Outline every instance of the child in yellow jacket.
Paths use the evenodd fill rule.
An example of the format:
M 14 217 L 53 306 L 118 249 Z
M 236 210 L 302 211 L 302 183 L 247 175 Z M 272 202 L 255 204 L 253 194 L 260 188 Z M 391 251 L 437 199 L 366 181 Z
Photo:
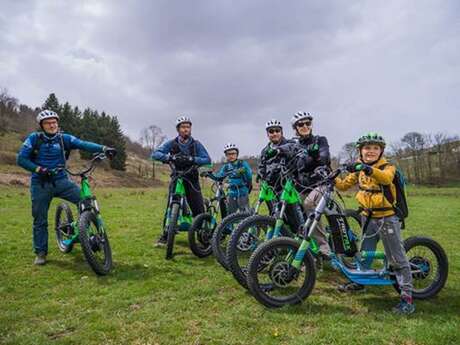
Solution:
M 380 135 L 371 132 L 358 139 L 357 146 L 361 159 L 356 163 L 349 166 L 350 173 L 344 178 L 338 177 L 335 181 L 336 188 L 340 190 L 346 190 L 358 183 L 359 189 L 356 198 L 362 210 L 364 224 L 367 224 L 361 250 L 370 251 L 375 250 L 378 239 L 382 240 L 387 258 L 395 271 L 397 280 L 401 290 L 401 301 L 394 309 L 395 313 L 406 314 L 414 313 L 415 309 L 412 298 L 412 277 L 409 263 L 405 251 L 400 233 L 401 229 L 400 221 L 396 214 L 393 206 L 386 198 L 383 191 L 383 186 L 389 186 L 395 201 L 396 191 L 393 181 L 397 169 L 383 157 L 385 146 L 385 140 Z M 348 283 L 341 287 L 340 291 L 362 290 L 363 286 L 353 283 Z

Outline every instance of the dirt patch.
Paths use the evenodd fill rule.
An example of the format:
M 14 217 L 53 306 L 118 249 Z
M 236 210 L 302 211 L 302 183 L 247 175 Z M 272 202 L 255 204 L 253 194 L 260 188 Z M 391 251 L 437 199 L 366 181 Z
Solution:
M 91 180 L 92 187 L 124 187 L 131 188 L 154 187 L 161 187 L 166 185 L 166 183 L 161 181 L 141 178 L 138 177 L 129 173 L 118 172 L 115 174 L 111 174 L 105 173 L 101 175 L 96 174 Z M 17 186 L 22 187 L 20 186 L 26 187 L 30 186 L 30 174 L 24 173 L 0 173 L 0 185 Z M 79 184 L 79 179 L 71 177 L 73 181 Z
M 16 174 L 8 173 L 0 173 L 0 185 L 18 186 L 22 186 L 26 187 L 30 185 L 30 179 L 29 175 L 24 174 L 20 174 L 14 173 Z

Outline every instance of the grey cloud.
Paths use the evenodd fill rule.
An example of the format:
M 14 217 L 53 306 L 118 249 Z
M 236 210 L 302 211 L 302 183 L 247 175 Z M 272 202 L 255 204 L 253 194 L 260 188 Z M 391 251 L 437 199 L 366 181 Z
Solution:
M 139 1 L 49 2 L 45 1 L 7 2 L 2 6 L 9 15 L 0 16 L 0 73 L 0 85 L 6 86 L 24 102 L 38 106 L 49 92 L 56 92 L 60 99 L 82 106 L 90 106 L 117 115 L 128 133 L 135 138 L 142 127 L 154 123 L 162 127 L 170 136 L 174 135 L 173 119 L 180 113 L 188 113 L 194 120 L 194 135 L 207 144 L 213 156 L 220 157 L 223 144 L 232 140 L 240 144 L 244 153 L 253 154 L 258 152 L 266 140 L 262 124 L 273 116 L 283 121 L 289 135 L 289 115 L 298 110 L 311 111 L 315 116 L 315 131 L 328 136 L 333 151 L 337 152 L 344 143 L 353 140 L 363 131 L 378 130 L 392 141 L 409 131 L 456 131 L 459 127 L 460 34 L 459 5 L 457 1 L 388 1 L 384 3 L 369 1 L 344 2 L 340 1 L 259 1 L 154 1 Z

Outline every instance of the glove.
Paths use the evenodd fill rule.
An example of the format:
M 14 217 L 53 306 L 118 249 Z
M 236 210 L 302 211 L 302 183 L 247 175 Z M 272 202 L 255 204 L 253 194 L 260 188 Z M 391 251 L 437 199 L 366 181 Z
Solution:
M 245 169 L 243 168 L 239 168 L 237 171 L 238 174 L 240 175 L 244 175 L 245 173 Z
M 373 168 L 369 165 L 363 163 L 357 162 L 355 163 L 349 164 L 346 166 L 346 170 L 352 173 L 356 172 L 365 171 L 363 172 L 367 175 L 371 175 L 372 174 L 372 170 Z
M 373 168 L 369 165 L 365 164 L 361 164 L 357 169 L 359 171 L 364 171 L 365 174 L 369 176 L 372 174 L 373 170 Z
M 170 161 L 174 162 L 175 164 L 184 165 L 192 165 L 194 162 L 194 158 L 191 156 L 179 155 L 175 155 L 170 157 Z
M 105 146 L 103 150 L 104 154 L 110 159 L 113 159 L 116 154 L 117 154 L 117 150 L 115 148 L 107 147 Z
M 287 156 L 291 153 L 290 148 L 285 146 L 281 146 L 277 148 L 278 151 L 280 155 Z
M 346 164 L 345 168 L 347 172 L 352 173 L 353 173 L 357 172 L 356 167 L 358 165 L 362 163 L 348 163 L 350 164 Z
M 40 175 L 39 176 L 44 178 L 48 178 L 52 176 L 52 171 L 51 171 L 47 168 L 39 166 L 39 168 L 38 166 L 35 172 Z
M 49 169 L 44 167 L 40 167 L 40 166 L 36 169 L 36 173 L 38 173 L 41 178 L 47 180 L 45 179 L 50 179 L 54 176 L 56 176 L 61 169 L 55 168 L 57 169 Z
M 312 144 L 314 145 L 310 145 L 310 146 L 307 151 L 308 151 L 308 153 L 311 157 L 316 158 L 319 156 L 319 145 L 317 144 Z
M 278 150 L 276 149 L 269 148 L 266 153 L 266 158 L 269 159 L 274 157 L 278 154 Z

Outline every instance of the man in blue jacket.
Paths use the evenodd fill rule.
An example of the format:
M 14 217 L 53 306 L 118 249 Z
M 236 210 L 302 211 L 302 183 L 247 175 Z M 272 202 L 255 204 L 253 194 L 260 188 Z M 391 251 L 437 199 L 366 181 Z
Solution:
M 240 160 L 238 159 L 239 151 L 238 147 L 234 143 L 229 143 L 224 146 L 224 151 L 227 161 L 215 175 L 213 176 L 218 179 L 223 179 L 228 177 L 228 214 L 229 214 L 239 211 L 247 211 L 249 208 L 249 194 L 252 189 L 252 171 L 250 166 L 247 161 Z
M 83 141 L 69 134 L 64 134 L 59 131 L 59 115 L 51 110 L 42 110 L 37 117 L 37 121 L 43 132 L 33 132 L 25 140 L 17 156 L 17 164 L 32 173 L 30 186 L 32 203 L 33 229 L 33 244 L 36 255 L 34 264 L 39 265 L 45 264 L 48 251 L 48 210 L 53 197 L 58 197 L 78 205 L 80 195 L 80 188 L 69 179 L 64 169 L 58 169 L 65 167 L 66 160 L 71 150 L 78 149 L 93 152 L 105 152 L 110 158 L 116 154 L 115 149 L 89 142 Z
M 164 143 L 151 154 L 153 159 L 164 163 L 173 162 L 177 170 L 186 170 L 191 168 L 187 175 L 184 176 L 184 185 L 186 193 L 186 198 L 194 217 L 201 213 L 204 213 L 204 206 L 199 179 L 198 166 L 206 165 L 211 163 L 210 156 L 202 144 L 191 136 L 192 122 L 190 118 L 186 116 L 182 116 L 176 119 L 176 129 L 178 133 L 177 137 Z M 157 241 L 157 245 L 164 245 L 166 242 L 166 233 L 163 232 Z M 174 186 L 170 185 L 170 193 Z

